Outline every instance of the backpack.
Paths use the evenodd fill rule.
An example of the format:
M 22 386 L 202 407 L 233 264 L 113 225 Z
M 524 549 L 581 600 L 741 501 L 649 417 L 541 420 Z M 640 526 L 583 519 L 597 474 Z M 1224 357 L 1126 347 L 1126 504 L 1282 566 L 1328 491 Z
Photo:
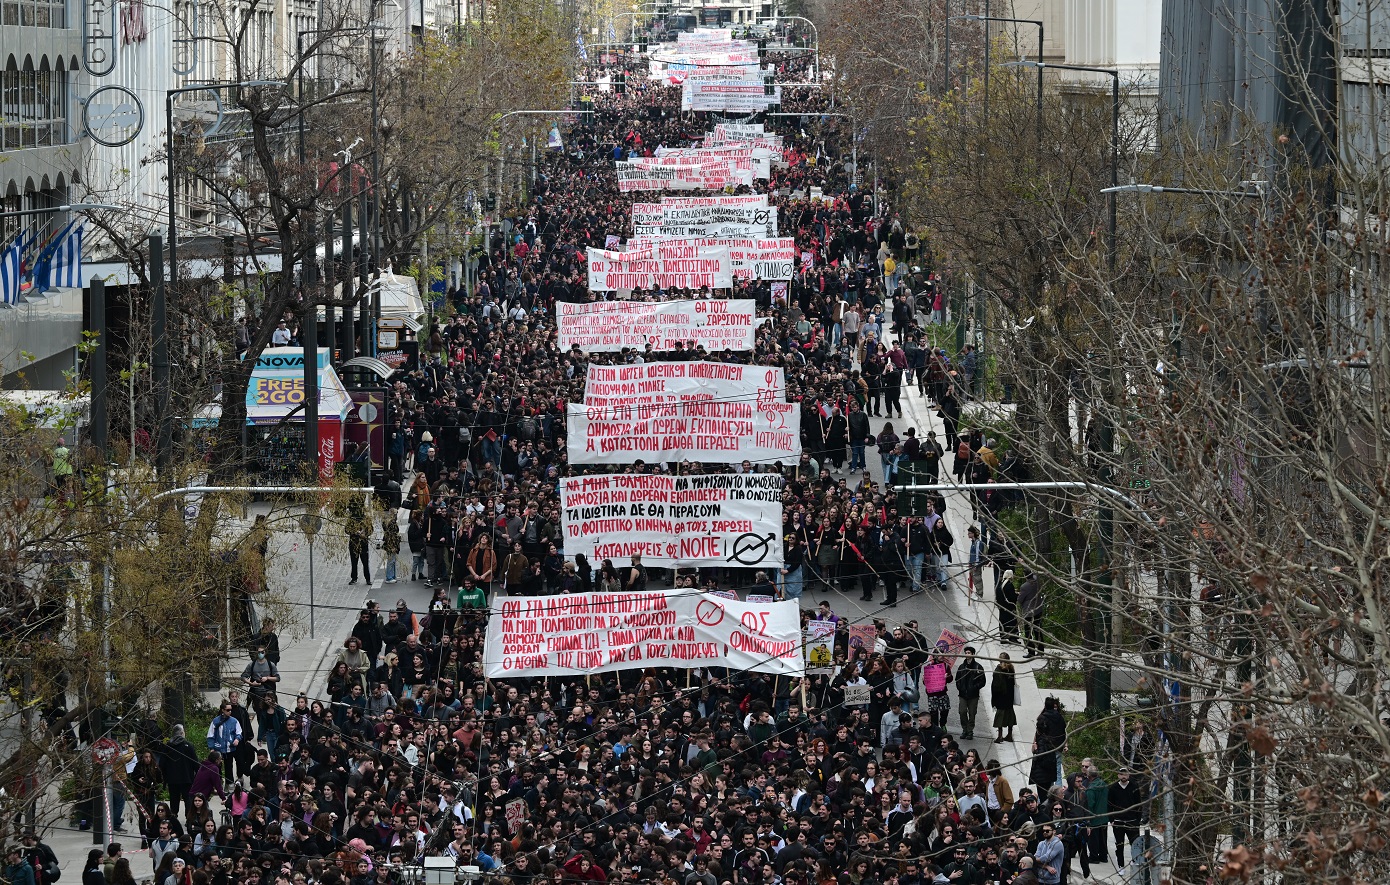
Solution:
M 523 441 L 532 441 L 535 437 L 537 429 L 537 423 L 535 418 L 531 416 L 523 416 L 517 423 L 517 437 Z
M 956 455 L 957 460 L 968 460 L 971 456 L 971 450 L 968 442 L 961 440 L 958 444 Z

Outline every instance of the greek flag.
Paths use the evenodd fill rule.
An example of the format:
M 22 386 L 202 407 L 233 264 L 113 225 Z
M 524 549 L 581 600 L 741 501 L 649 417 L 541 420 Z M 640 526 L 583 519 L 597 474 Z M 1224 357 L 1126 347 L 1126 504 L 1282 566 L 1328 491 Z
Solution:
M 32 294 L 41 294 L 51 286 L 51 271 L 55 255 L 64 244 L 77 225 L 77 221 L 69 221 L 57 234 L 47 241 L 39 251 L 31 266 L 29 274 L 32 280 Z
M 608 42 L 615 44 L 618 42 L 617 37 L 613 23 L 611 21 L 608 25 Z
M 18 304 L 22 273 L 22 256 L 27 246 L 26 239 L 27 231 L 22 230 L 0 253 L 0 303 L 11 305 Z
M 575 39 L 579 58 L 582 60 L 587 61 L 588 56 L 582 36 L 577 27 L 575 33 Z
M 48 287 L 82 288 L 83 284 L 82 277 L 82 244 L 84 228 L 81 224 L 74 228 L 59 242 L 50 261 Z

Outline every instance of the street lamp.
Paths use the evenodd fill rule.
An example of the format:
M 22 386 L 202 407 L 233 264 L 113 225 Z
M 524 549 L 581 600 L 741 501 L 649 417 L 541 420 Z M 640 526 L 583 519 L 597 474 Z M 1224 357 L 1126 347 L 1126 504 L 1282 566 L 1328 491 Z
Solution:
M 62 212 L 73 211 L 103 210 L 122 211 L 122 207 L 105 204 L 93 203 L 72 203 L 53 207 L 5 212 L 0 213 L 0 218 L 7 218 L 51 214 Z
M 1101 189 L 1102 194 L 1128 194 L 1132 193 L 1147 194 L 1162 194 L 1166 193 L 1196 195 L 1211 197 L 1258 198 L 1264 197 L 1266 182 L 1261 180 L 1251 180 L 1240 183 L 1248 189 L 1242 190 L 1228 190 L 1163 186 L 1144 183 L 1136 183 Z
M 1018 24 L 1026 23 L 1036 25 L 1038 29 L 1038 64 L 1042 64 L 1044 60 L 1044 21 L 1023 19 L 970 14 L 955 17 L 967 21 L 1011 23 Z M 1037 137 L 1040 143 L 1042 139 L 1043 117 L 1043 68 L 1039 65 L 1038 72 L 1037 95 Z M 986 79 L 986 87 L 984 104 L 987 114 L 988 104 L 988 79 Z M 987 38 L 986 43 L 986 51 L 988 55 L 989 47 Z M 988 60 L 985 67 L 988 73 Z
M 1116 266 L 1117 251 L 1116 230 L 1116 191 L 1118 187 L 1120 99 L 1119 94 L 1120 75 L 1118 70 L 1098 67 L 1064 64 L 1050 64 L 1040 61 L 1016 61 L 1006 66 L 1015 67 L 1036 67 L 1040 73 L 1046 68 L 1103 74 L 1112 78 L 1112 134 L 1111 187 L 1104 190 L 1109 199 L 1108 238 L 1107 255 L 1108 267 L 1113 277 Z
M 1108 222 L 1107 265 L 1110 273 L 1109 284 L 1113 287 L 1117 261 L 1116 200 L 1118 186 L 1120 101 L 1119 96 L 1119 70 L 1068 64 L 1048 65 L 1044 62 L 1018 61 L 1009 65 L 1019 67 L 1037 67 L 1040 71 L 1047 67 L 1083 72 L 1103 74 L 1112 77 L 1112 133 L 1111 186 L 1105 190 L 1109 201 Z M 1114 536 L 1114 513 L 1111 507 L 1103 506 L 1100 515 L 1100 533 L 1101 583 L 1105 597 L 1093 616 L 1097 618 L 1096 633 L 1102 646 L 1109 645 L 1105 618 L 1113 605 L 1110 590 L 1112 578 L 1109 558 Z M 1111 673 L 1108 667 L 1094 671 L 1091 692 L 1096 708 L 1108 712 L 1111 704 Z M 1097 436 L 1099 451 L 1108 458 L 1114 448 L 1113 427 L 1108 419 L 1102 419 L 1098 421 Z M 1109 468 L 1102 465 L 1100 478 L 1103 484 L 1109 477 Z M 1107 370 L 1108 386 L 1112 391 L 1116 385 Z

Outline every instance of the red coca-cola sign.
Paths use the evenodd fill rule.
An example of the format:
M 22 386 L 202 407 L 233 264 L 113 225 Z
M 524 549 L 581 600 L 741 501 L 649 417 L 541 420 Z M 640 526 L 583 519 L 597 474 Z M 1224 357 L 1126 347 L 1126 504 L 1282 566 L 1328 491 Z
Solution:
M 334 475 L 334 465 L 339 460 L 342 449 L 342 440 L 343 430 L 342 423 L 335 419 L 320 418 L 318 426 L 319 430 L 319 445 L 318 468 L 320 477 L 323 482 L 330 482 Z

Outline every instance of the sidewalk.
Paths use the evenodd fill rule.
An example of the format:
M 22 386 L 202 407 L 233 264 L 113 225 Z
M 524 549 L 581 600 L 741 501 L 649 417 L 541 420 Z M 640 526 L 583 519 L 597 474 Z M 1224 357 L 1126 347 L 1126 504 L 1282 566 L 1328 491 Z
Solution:
M 310 547 L 303 533 L 291 528 L 293 521 L 281 519 L 284 529 L 271 533 L 271 567 L 267 579 L 272 591 L 283 595 L 282 611 L 287 608 L 294 623 L 284 623 L 286 617 L 277 617 L 281 651 L 278 699 L 283 706 L 292 707 L 299 692 L 326 699 L 326 675 L 366 599 L 377 599 L 383 609 L 393 608 L 401 597 L 417 612 L 427 604 L 429 596 L 422 583 L 411 584 L 409 551 L 402 553 L 397 585 L 383 584 L 385 572 L 380 550 L 373 546 L 369 554 L 373 583 L 349 585 L 350 563 L 342 540 L 318 540 L 313 546 L 313 582 L 310 586 Z M 41 804 L 41 839 L 55 850 L 66 879 L 78 879 L 89 850 L 106 845 L 94 843 L 92 830 L 83 831 L 68 825 L 69 804 L 58 800 L 56 785 Z M 150 860 L 140 849 L 137 812 L 132 802 L 127 803 L 124 825 L 127 832 L 115 834 L 137 878 L 150 876 Z M 240 674 L 250 661 L 244 651 L 235 651 L 223 668 L 223 690 L 203 693 L 206 703 L 214 707 L 227 690 L 240 687 Z M 270 503 L 251 505 L 246 519 L 248 525 L 257 515 L 270 513 Z M 189 741 L 201 752 L 205 745 L 205 735 L 189 733 Z M 213 797 L 213 808 L 220 808 L 220 801 Z M 258 605 L 258 612 L 263 618 L 266 612 Z M 310 636 L 311 610 L 314 630 Z
M 993 570 L 984 568 L 983 600 L 966 603 L 964 571 L 968 563 L 969 541 L 967 530 L 972 524 L 970 500 L 963 491 L 947 491 L 944 496 L 947 504 L 946 521 L 955 541 L 952 549 L 951 588 L 942 601 L 955 620 L 940 626 L 952 628 L 977 649 L 977 655 L 990 679 L 1000 651 L 1007 652 L 1014 666 L 1021 704 L 1015 707 L 1016 723 L 1013 742 L 994 744 L 993 711 L 989 703 L 989 683 L 982 693 L 977 713 L 976 738 L 971 741 L 959 740 L 959 725 L 951 729 L 963 749 L 975 749 L 984 760 L 997 759 L 1015 794 L 1028 783 L 1032 759 L 1031 746 L 1036 731 L 1035 722 L 1046 697 L 1056 696 L 1068 712 L 1085 708 L 1085 692 L 1038 688 L 1035 673 L 1046 665 L 1044 657 L 1025 661 L 1023 647 L 998 641 L 999 622 L 995 600 Z M 915 388 L 903 388 L 904 426 L 916 426 L 920 437 L 935 429 L 939 440 L 944 440 L 944 422 L 938 418 L 928 399 L 918 395 Z M 1091 879 L 1102 882 L 1121 881 L 1121 873 L 1110 864 L 1093 863 Z M 953 723 L 958 723 L 958 697 L 952 692 Z M 944 460 L 942 467 L 943 482 L 952 481 Z M 960 426 L 964 430 L 971 425 L 963 416 Z M 1079 865 L 1075 865 L 1072 874 L 1079 878 Z M 954 463 L 954 454 L 948 453 L 949 462 Z

